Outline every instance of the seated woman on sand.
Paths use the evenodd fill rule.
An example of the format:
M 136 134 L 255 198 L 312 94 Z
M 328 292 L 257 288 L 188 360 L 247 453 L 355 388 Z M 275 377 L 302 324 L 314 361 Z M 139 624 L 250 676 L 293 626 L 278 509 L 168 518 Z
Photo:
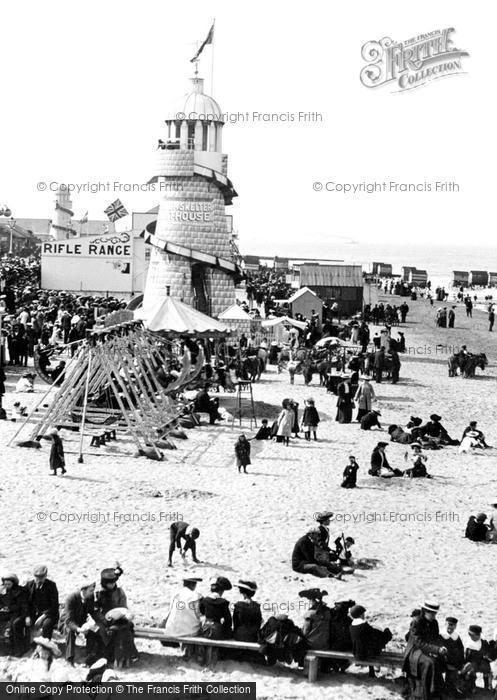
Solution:
M 485 444 L 482 443 L 480 436 L 480 431 L 475 430 L 471 430 L 466 432 L 465 433 L 462 440 L 458 450 L 460 454 L 467 453 L 478 453 L 475 451 L 485 449 Z
M 385 449 L 388 444 L 384 442 L 379 442 L 373 450 L 371 457 L 371 467 L 368 473 L 372 476 L 387 478 L 403 476 L 403 472 L 399 469 L 395 469 L 390 466 L 385 453 Z

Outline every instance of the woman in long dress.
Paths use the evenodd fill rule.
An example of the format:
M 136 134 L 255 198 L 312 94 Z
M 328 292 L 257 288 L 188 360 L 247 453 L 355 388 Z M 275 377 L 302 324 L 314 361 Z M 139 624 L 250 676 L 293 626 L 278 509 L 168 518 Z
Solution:
M 338 397 L 337 404 L 337 412 L 336 421 L 343 424 L 352 422 L 352 412 L 353 408 L 352 393 L 348 374 L 342 374 L 342 379 L 337 388 Z
M 366 375 L 361 375 L 361 382 L 354 397 L 354 400 L 358 408 L 357 421 L 360 422 L 363 416 L 372 410 L 372 404 L 376 397 L 373 387 L 370 382 L 370 377 Z
M 289 403 L 289 399 L 285 399 L 282 403 L 283 409 L 280 413 L 277 420 L 278 427 L 277 436 L 279 442 L 284 442 L 288 447 L 293 427 L 295 415 L 293 410 Z

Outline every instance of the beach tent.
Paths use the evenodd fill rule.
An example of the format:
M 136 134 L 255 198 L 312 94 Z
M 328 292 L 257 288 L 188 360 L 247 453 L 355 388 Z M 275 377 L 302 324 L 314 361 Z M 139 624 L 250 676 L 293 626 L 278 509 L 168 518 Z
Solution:
M 268 327 L 273 328 L 279 325 L 290 325 L 297 328 L 301 329 L 305 329 L 308 325 L 304 322 L 298 321 L 286 316 L 281 317 L 277 317 L 263 320 L 261 325 L 264 327 Z
M 142 308 L 135 311 L 135 319 L 142 319 L 147 329 L 153 332 L 161 332 L 180 335 L 187 335 L 211 337 L 218 335 L 225 335 L 229 333 L 229 325 L 213 319 L 181 301 L 171 297 L 167 297 L 158 302 L 150 311 L 148 318 L 144 318 L 144 312 Z
M 224 320 L 247 320 L 251 322 L 252 318 L 239 304 L 234 304 L 219 314 L 218 318 Z

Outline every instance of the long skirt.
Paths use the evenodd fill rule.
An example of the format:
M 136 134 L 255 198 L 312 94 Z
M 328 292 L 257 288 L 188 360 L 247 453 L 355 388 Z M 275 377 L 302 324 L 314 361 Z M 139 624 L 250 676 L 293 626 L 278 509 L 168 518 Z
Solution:
M 352 422 L 352 413 L 353 409 L 351 404 L 346 404 L 339 407 L 338 408 L 336 417 L 336 421 L 343 424 Z

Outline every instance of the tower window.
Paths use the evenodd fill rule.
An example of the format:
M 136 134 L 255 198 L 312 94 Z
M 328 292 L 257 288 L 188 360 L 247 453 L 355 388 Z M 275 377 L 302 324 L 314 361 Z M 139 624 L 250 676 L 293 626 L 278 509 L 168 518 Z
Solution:
M 207 152 L 208 148 L 208 123 L 203 123 L 202 130 L 202 150 Z

